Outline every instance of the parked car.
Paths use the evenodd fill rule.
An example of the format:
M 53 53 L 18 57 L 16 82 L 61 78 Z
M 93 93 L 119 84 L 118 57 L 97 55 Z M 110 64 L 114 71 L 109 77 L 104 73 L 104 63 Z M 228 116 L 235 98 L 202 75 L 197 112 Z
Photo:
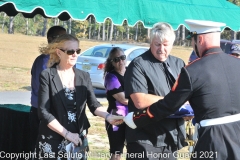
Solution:
M 234 42 L 228 41 L 230 40 L 221 39 L 220 42 L 220 46 L 224 53 L 225 51 L 226 54 L 230 54 L 230 50 L 233 43 Z M 190 55 L 189 59 L 188 64 L 192 62 L 193 61 L 198 58 L 195 52 L 193 50 L 192 53 Z
M 223 51 L 224 52 L 228 54 L 230 53 L 230 49 L 232 44 L 232 42 L 228 40 L 221 39 L 220 42 L 220 46 Z
M 96 88 L 101 89 L 105 89 L 104 84 L 103 74 L 105 65 L 104 63 L 108 57 L 109 53 L 113 47 L 119 47 L 123 49 L 126 56 L 126 68 L 132 60 L 136 57 L 140 55 L 149 49 L 149 47 L 138 46 L 134 45 L 122 44 L 101 44 L 103 45 L 98 45 L 90 48 L 80 54 L 77 60 L 76 64 L 76 68 L 88 72 L 90 75 L 93 87 Z
M 235 43 L 240 44 L 240 40 L 232 40 L 232 43 Z

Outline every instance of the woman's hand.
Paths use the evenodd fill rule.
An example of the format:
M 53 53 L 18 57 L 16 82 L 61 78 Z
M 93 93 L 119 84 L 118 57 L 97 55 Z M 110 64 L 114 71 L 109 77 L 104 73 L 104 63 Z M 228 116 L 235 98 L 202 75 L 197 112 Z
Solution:
M 123 123 L 124 122 L 123 119 L 125 117 L 121 116 L 118 116 L 110 114 L 106 117 L 106 119 L 110 124 L 115 125 L 119 125 Z
M 65 137 L 65 139 L 66 139 L 74 143 L 76 147 L 77 146 L 80 145 L 81 147 L 82 143 L 82 142 L 81 138 L 80 138 L 78 133 L 74 133 L 68 132 L 67 133 Z
M 125 121 L 121 120 L 118 120 L 114 122 L 113 125 L 119 125 L 123 123 Z

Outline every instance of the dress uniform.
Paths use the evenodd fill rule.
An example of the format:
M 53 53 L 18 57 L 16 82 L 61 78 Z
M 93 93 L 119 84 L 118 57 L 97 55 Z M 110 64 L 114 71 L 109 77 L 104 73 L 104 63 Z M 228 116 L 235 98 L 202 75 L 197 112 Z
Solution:
M 160 100 L 146 109 L 139 111 L 129 113 L 123 120 L 132 128 L 139 128 L 159 120 L 175 112 L 183 104 L 188 100 L 194 111 L 196 121 L 200 126 L 198 130 L 199 137 L 195 149 L 192 154 L 192 159 L 197 159 L 240 160 L 240 141 L 239 137 L 240 133 L 240 87 L 239 83 L 240 77 L 240 72 L 236 69 L 240 68 L 240 59 L 234 57 L 224 53 L 220 47 L 213 47 L 202 53 L 201 57 L 182 69 L 180 74 L 170 93 L 165 96 L 163 100 Z M 186 20 L 185 22 L 190 26 L 190 31 L 194 34 L 206 34 L 220 31 L 220 27 L 225 24 L 208 21 Z

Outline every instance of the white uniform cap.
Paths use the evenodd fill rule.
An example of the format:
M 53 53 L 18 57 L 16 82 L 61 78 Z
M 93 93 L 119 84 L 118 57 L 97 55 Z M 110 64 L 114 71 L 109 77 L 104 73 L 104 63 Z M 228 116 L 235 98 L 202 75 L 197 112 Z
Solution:
M 194 20 L 186 19 L 185 22 L 190 28 L 191 35 L 198 34 L 208 33 L 213 32 L 220 32 L 221 30 L 221 28 L 219 28 L 227 25 L 225 23 L 209 21 L 201 20 Z

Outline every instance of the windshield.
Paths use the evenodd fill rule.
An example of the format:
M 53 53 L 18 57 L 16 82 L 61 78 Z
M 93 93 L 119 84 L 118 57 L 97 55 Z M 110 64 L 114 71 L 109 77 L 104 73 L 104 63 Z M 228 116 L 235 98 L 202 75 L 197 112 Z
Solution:
M 101 46 L 95 46 L 97 47 L 93 47 L 83 52 L 80 56 L 86 56 L 99 57 L 103 57 L 107 58 L 109 54 L 109 53 L 113 47 Z M 124 49 L 123 49 L 124 51 L 126 50 Z

